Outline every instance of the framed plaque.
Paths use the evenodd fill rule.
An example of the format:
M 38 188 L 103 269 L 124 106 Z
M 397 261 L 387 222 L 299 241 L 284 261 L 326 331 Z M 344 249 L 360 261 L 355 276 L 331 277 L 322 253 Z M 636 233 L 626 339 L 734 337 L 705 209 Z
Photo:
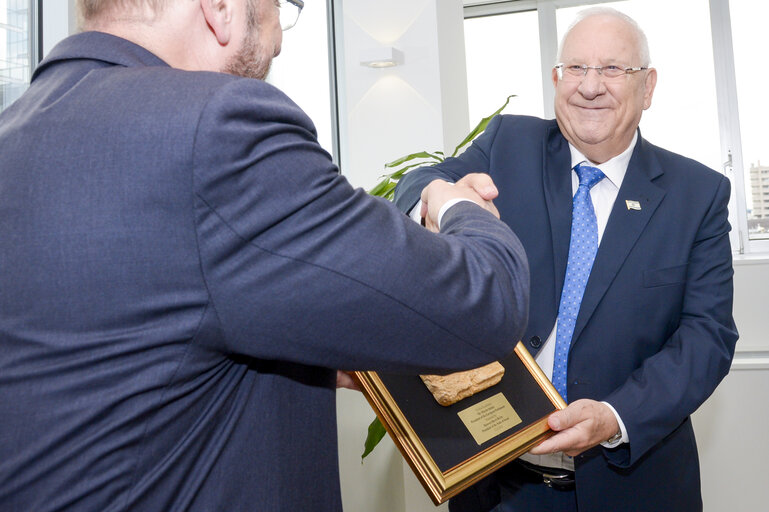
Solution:
M 520 341 L 512 354 L 500 362 L 504 368 L 504 374 L 498 383 L 448 406 L 443 406 L 438 403 L 419 376 L 394 375 L 375 372 L 355 372 L 354 377 L 372 408 L 434 503 L 438 505 L 527 451 L 532 447 L 553 434 L 547 425 L 547 417 L 554 411 L 565 408 L 566 404 Z

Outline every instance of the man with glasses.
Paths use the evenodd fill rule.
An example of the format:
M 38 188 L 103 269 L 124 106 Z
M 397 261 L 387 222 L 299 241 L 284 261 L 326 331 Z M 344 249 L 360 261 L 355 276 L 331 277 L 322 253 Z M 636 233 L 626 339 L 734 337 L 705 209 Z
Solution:
M 459 158 L 405 175 L 395 192 L 396 204 L 408 211 L 417 202 L 423 186 L 438 178 L 456 182 L 468 173 L 489 172 L 497 186 L 499 215 L 520 236 L 531 266 L 530 314 L 523 341 L 569 405 L 551 416 L 548 423 L 557 434 L 450 503 L 452 511 L 490 510 L 501 512 L 540 510 L 593 512 L 618 511 L 696 511 L 702 509 L 697 451 L 690 417 L 729 371 L 737 336 L 732 317 L 732 271 L 727 208 L 730 192 L 729 179 L 695 162 L 652 145 L 641 137 L 638 127 L 643 110 L 650 107 L 658 73 L 650 65 L 646 37 L 633 20 L 615 10 L 601 7 L 585 10 L 564 37 L 553 73 L 556 120 L 504 115 L 494 118 L 483 135 Z
M 297 0 L 79 0 L 85 31 L 60 42 L 37 68 L 29 90 L 0 115 L 0 507 L 1 511 L 341 511 L 335 409 L 336 370 L 374 370 L 414 374 L 473 368 L 508 355 L 522 332 L 528 306 L 528 267 L 520 242 L 470 186 L 437 183 L 425 192 L 428 220 L 442 232 L 438 236 L 409 221 L 391 204 L 350 187 L 318 143 L 312 122 L 288 97 L 262 80 L 280 49 L 283 29 L 293 25 L 304 3 Z M 420 264 L 419 254 L 435 255 Z

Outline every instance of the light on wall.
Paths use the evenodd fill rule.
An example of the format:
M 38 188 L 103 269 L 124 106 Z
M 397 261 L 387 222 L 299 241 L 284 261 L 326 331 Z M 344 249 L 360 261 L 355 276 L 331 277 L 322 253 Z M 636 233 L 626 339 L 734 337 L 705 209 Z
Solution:
M 376 48 L 363 49 L 360 54 L 360 65 L 375 68 L 382 68 L 391 67 L 403 64 L 404 60 L 404 56 L 402 52 L 392 47 L 380 47 Z

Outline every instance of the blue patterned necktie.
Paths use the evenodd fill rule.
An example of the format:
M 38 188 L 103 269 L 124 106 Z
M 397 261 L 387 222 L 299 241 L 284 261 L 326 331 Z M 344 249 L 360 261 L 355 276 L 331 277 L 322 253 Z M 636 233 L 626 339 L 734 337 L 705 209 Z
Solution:
M 579 179 L 579 187 L 573 199 L 571 234 L 567 266 L 558 314 L 556 341 L 552 382 L 563 398 L 567 401 L 567 365 L 569 349 L 585 288 L 598 247 L 597 221 L 590 195 L 590 189 L 606 176 L 597 168 L 579 164 L 575 169 Z

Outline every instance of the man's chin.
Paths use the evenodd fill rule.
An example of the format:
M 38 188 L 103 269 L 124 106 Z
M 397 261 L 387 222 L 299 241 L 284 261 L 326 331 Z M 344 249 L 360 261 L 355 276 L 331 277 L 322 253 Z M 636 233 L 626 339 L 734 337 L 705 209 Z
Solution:
M 573 110 L 573 117 L 578 120 L 579 123 L 587 125 L 606 125 L 611 119 L 614 114 L 612 110 L 608 108 L 577 108 Z
M 221 70 L 226 73 L 245 78 L 249 78 L 263 80 L 267 77 L 271 68 L 272 61 L 272 57 L 263 58 L 259 58 L 252 55 L 251 56 L 237 55 Z
M 605 125 L 593 130 L 589 129 L 585 130 L 585 129 L 576 130 L 575 133 L 576 138 L 583 144 L 592 145 L 600 144 L 610 138 L 611 133 L 606 132 Z

